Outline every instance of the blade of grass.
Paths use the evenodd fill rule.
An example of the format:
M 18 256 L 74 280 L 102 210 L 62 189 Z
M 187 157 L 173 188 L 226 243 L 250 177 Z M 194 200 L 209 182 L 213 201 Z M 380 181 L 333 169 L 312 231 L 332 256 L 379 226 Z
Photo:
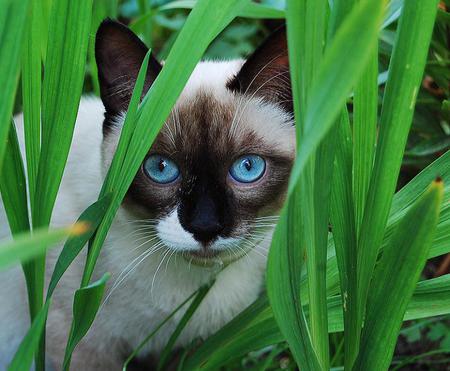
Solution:
M 25 173 L 17 136 L 16 129 L 13 121 L 11 121 L 6 145 L 3 167 L 0 179 L 0 190 L 4 207 L 12 234 L 15 235 L 29 230 L 30 226 L 29 221 Z
M 27 167 L 27 175 L 30 206 L 32 210 L 33 208 L 40 151 L 41 98 L 42 62 L 41 55 L 42 23 L 42 14 L 41 3 L 38 1 L 31 2 L 22 61 L 22 90 L 23 112 L 24 131 Z
M 428 48 L 430 42 L 437 6 L 437 0 L 427 0 L 419 2 L 405 0 L 400 20 L 390 66 L 389 76 L 384 96 L 381 116 L 379 140 L 376 151 L 376 156 L 358 240 L 358 301 L 359 305 L 358 326 L 362 324 L 368 289 L 378 252 L 382 242 L 400 167 L 403 153 L 414 110 L 415 102 L 425 65 Z
M 331 215 L 332 230 L 340 279 L 341 292 L 343 297 L 344 333 L 344 356 L 346 365 L 351 365 L 356 357 L 359 341 L 360 330 L 353 319 L 358 308 L 356 306 L 357 302 L 356 298 L 357 288 L 356 264 L 357 244 L 352 184 L 352 135 L 347 110 L 345 109 L 341 115 L 341 119 L 338 125 L 336 144 L 336 156 L 334 164 Z
M 42 109 L 42 147 L 39 165 L 35 203 L 36 207 L 32 210 L 33 222 L 36 226 L 46 226 L 49 222 L 71 143 L 78 106 L 82 91 L 91 20 L 92 0 L 80 1 L 60 0 L 53 3 L 50 19 L 48 45 L 43 86 Z
M 317 370 L 321 369 L 317 354 L 314 350 L 306 320 L 303 310 L 300 295 L 301 264 L 303 260 L 302 237 L 296 231 L 298 221 L 301 217 L 300 210 L 296 205 L 300 200 L 299 194 L 296 189 L 292 194 L 282 212 L 272 239 L 267 268 L 267 292 L 276 322 L 287 341 L 298 366 L 305 370 Z
M 243 5 L 237 16 L 245 18 L 266 19 L 280 19 L 284 18 L 285 14 L 284 10 L 271 5 L 265 4 L 261 4 L 249 1 Z M 163 5 L 158 8 L 158 11 L 163 11 L 177 9 L 193 9 L 197 2 L 196 0 L 180 0 L 176 1 L 173 1 Z
M 8 368 L 8 371 L 18 371 L 29 370 L 32 365 L 34 353 L 37 351 L 40 337 L 44 330 L 47 318 L 50 302 L 47 302 L 41 309 L 35 318 L 29 330 L 20 345 L 11 363 Z
M 303 137 L 297 145 L 298 150 L 297 159 L 292 169 L 289 193 L 291 193 L 298 178 L 309 158 L 335 121 L 347 98 L 348 94 L 362 71 L 376 45 L 378 31 L 381 21 L 384 1 L 365 1 L 357 4 L 340 27 L 327 50 L 311 87 L 305 113 L 305 132 Z M 348 40 L 355 40 L 350 44 Z
M 253 312 L 253 320 L 247 321 L 245 325 L 240 326 L 241 314 L 209 338 L 185 361 L 183 370 L 216 370 L 229 363 L 253 351 L 284 341 L 284 338 L 275 322 L 269 307 L 264 305 L 267 299 L 263 297 L 257 300 L 257 306 L 250 306 L 246 311 L 250 317 L 249 309 Z M 442 315 L 450 313 L 450 274 L 438 278 L 419 282 L 412 298 L 408 305 L 404 319 L 406 321 L 422 318 Z M 340 296 L 334 296 L 327 299 L 329 318 L 328 326 L 330 333 L 340 332 L 344 330 L 342 311 L 342 302 Z
M 112 196 L 108 194 L 87 208 L 80 216 L 77 221 L 77 223 L 81 223 L 89 226 L 89 228 L 82 234 L 70 237 L 66 242 L 59 256 L 54 268 L 47 291 L 46 302 L 50 299 L 61 277 L 95 232 L 99 225 L 110 204 Z
M 327 136 L 327 140 L 322 143 L 311 157 L 300 179 L 300 185 L 301 191 L 299 199 L 302 206 L 300 209 L 301 219 L 297 221 L 298 229 L 291 233 L 298 233 L 306 252 L 308 276 L 309 300 L 312 315 L 309 324 L 312 344 L 323 369 L 329 368 L 329 344 L 327 327 L 326 286 L 326 251 L 327 245 L 329 200 L 330 182 L 322 182 L 330 176 L 331 166 L 334 155 L 331 144 L 332 136 Z M 307 2 L 303 1 L 287 1 L 287 21 L 290 68 L 293 76 L 292 81 L 297 133 L 297 140 L 301 139 L 305 130 L 304 104 L 307 100 L 307 93 L 322 58 L 325 41 L 325 30 L 328 1 Z M 316 187 L 317 182 L 321 183 L 322 187 Z M 301 270 L 300 262 L 297 269 Z
M 23 233 L 16 236 L 15 240 L 1 243 L 0 245 L 0 270 L 17 262 L 25 262 L 37 256 L 53 245 L 59 242 L 68 236 L 81 234 L 85 232 L 88 226 L 81 224 L 76 224 L 71 227 L 51 230 L 49 231 L 45 228 L 40 230 L 36 230 L 31 236 L 27 233 Z
M 198 291 L 192 302 L 179 322 L 176 328 L 160 355 L 160 358 L 158 363 L 157 370 L 165 370 L 166 366 L 175 343 L 182 331 L 185 327 L 209 291 L 214 282 L 212 282 L 208 285 L 202 286 Z
M 432 238 L 439 216 L 439 212 L 443 194 L 443 185 L 441 180 L 433 182 L 429 189 L 411 208 L 399 224 L 385 249 L 374 273 L 367 304 L 367 313 L 361 337 L 360 351 L 354 365 L 354 370 L 387 370 L 390 365 L 398 335 L 407 306 L 426 261 Z
M 123 371 L 126 371 L 129 364 L 139 353 L 142 349 L 148 342 L 177 312 L 200 292 L 205 288 L 201 288 L 194 292 L 185 300 L 172 311 L 162 322 L 158 324 L 150 334 L 144 338 L 142 342 L 139 345 L 130 355 L 125 361 L 123 367 Z
M 22 40 L 26 26 L 27 12 L 29 4 L 28 0 L 21 1 L 11 0 L 3 0 L 0 4 L 0 59 L 2 62 L 0 65 L 0 81 L 2 81 L 2 99 L 0 99 L 0 171 L 1 173 L 3 155 L 5 150 L 9 127 L 8 123 L 11 118 L 15 96 L 19 75 L 20 61 L 20 57 L 22 49 Z
M 70 363 L 72 354 L 79 341 L 85 336 L 93 322 L 100 306 L 103 296 L 106 283 L 110 276 L 108 273 L 105 273 L 101 279 L 85 287 L 78 289 L 75 293 L 73 307 L 73 320 L 65 351 L 63 366 L 63 370 L 69 370 Z

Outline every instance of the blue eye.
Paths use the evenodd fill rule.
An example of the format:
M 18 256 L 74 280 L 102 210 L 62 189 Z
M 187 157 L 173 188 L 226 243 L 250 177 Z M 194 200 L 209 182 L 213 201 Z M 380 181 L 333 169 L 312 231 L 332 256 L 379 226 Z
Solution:
M 249 183 L 254 182 L 261 178 L 264 173 L 266 165 L 265 160 L 261 157 L 257 155 L 246 155 L 241 157 L 233 163 L 229 171 L 233 179 L 239 182 L 244 183 Z
M 143 167 L 146 174 L 150 179 L 157 183 L 164 184 L 170 183 L 176 180 L 179 176 L 180 172 L 175 162 L 164 156 L 158 155 L 150 155 L 146 160 Z

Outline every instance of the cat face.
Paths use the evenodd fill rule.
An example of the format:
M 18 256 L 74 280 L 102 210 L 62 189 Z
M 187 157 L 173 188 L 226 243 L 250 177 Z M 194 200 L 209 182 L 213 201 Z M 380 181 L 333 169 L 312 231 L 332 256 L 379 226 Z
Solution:
M 246 61 L 218 62 L 202 62 L 196 67 L 164 126 L 149 150 L 124 200 L 123 207 L 137 219 L 152 220 L 150 224 L 165 247 L 181 253 L 203 263 L 213 258 L 232 259 L 254 246 L 272 230 L 285 196 L 290 171 L 295 154 L 295 131 L 292 119 L 292 104 L 284 29 L 275 34 Z M 106 109 L 104 127 L 103 155 L 106 167 L 110 163 L 119 139 L 120 131 L 138 71 L 147 49 L 129 29 L 115 22 L 105 21 L 97 33 L 96 51 L 102 99 Z M 162 68 L 152 56 L 145 85 L 147 91 Z

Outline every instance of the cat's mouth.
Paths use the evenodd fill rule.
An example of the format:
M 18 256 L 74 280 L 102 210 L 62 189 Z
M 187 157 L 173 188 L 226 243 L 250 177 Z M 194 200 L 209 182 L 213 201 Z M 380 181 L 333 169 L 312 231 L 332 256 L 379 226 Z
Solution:
M 209 248 L 205 249 L 188 251 L 188 254 L 183 254 L 183 257 L 190 263 L 200 266 L 206 267 L 210 267 L 214 265 L 228 265 L 238 260 L 248 253 L 248 249 L 245 250 L 241 248 L 239 251 L 230 251 L 216 250 Z

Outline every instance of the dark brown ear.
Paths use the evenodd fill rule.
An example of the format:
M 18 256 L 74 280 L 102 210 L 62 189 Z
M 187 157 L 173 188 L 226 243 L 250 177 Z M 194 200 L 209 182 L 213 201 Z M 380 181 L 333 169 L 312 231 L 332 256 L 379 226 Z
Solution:
M 101 23 L 97 32 L 96 37 L 95 51 L 100 87 L 101 97 L 106 109 L 108 115 L 114 115 L 127 110 L 140 67 L 146 54 L 148 49 L 140 39 L 127 27 L 120 23 L 107 19 Z M 144 93 L 146 93 L 162 68 L 158 61 L 151 55 L 149 62 L 146 79 L 144 87 Z
M 227 86 L 230 90 L 244 94 L 248 94 L 262 97 L 268 100 L 279 104 L 289 112 L 293 112 L 291 85 L 290 79 L 288 53 L 285 27 L 282 27 L 269 36 L 261 46 L 249 57 L 235 77 L 228 82 Z

